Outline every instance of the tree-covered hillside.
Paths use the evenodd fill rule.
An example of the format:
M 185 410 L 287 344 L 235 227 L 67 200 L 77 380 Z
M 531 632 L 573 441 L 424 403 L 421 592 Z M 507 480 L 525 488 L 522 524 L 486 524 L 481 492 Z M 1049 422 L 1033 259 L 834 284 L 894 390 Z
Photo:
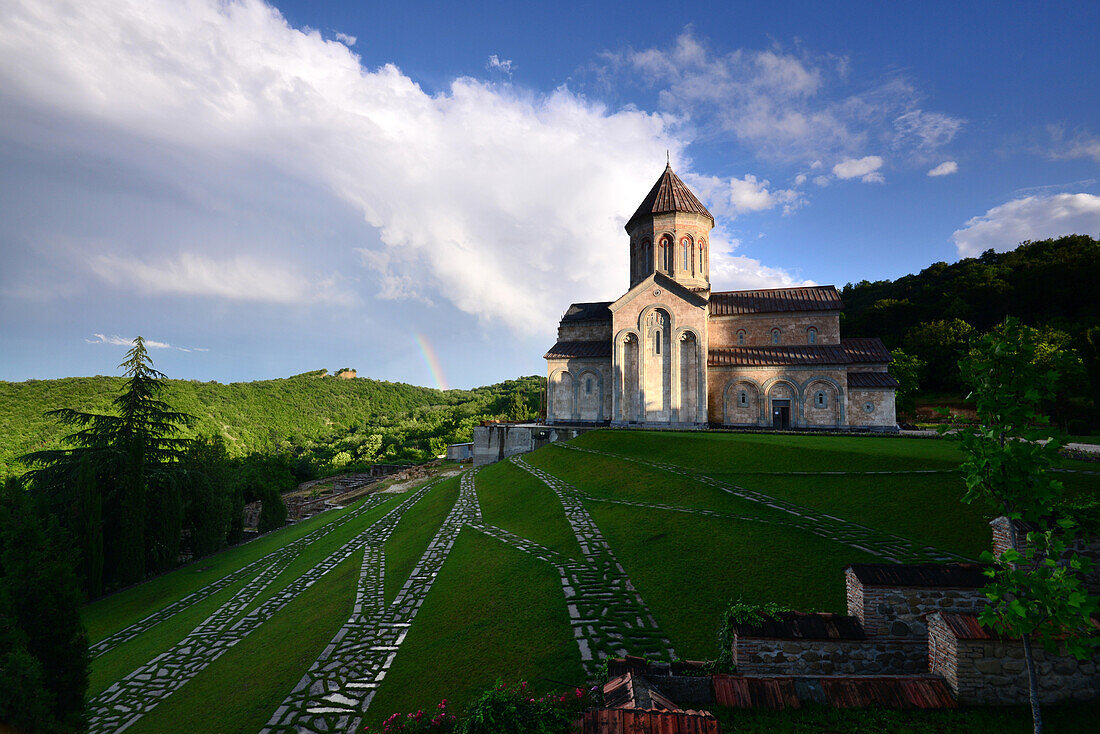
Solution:
M 347 379 L 320 377 L 319 371 L 289 378 L 230 384 L 170 379 L 163 399 L 174 409 L 197 417 L 190 435 L 223 436 L 232 455 L 242 456 L 254 452 L 304 454 L 320 469 L 343 449 L 348 450 L 348 466 L 357 458 L 416 460 L 438 452 L 447 441 L 470 440 L 471 428 L 480 420 L 493 417 L 531 418 L 537 414 L 543 378 L 528 377 L 476 389 L 447 391 L 363 378 Z M 121 377 L 98 376 L 0 383 L 0 475 L 23 472 L 13 460 L 28 451 L 55 448 L 70 430 L 43 414 L 58 407 L 96 413 L 111 413 L 111 402 L 124 385 Z M 359 456 L 353 450 L 363 442 L 379 445 L 374 457 Z

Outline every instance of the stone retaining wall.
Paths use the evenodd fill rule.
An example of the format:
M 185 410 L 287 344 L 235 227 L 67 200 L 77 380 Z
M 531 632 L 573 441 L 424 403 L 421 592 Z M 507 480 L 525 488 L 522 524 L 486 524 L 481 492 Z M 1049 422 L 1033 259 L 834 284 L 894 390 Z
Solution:
M 919 675 L 927 672 L 927 643 L 926 639 L 880 638 L 872 640 L 837 640 L 752 638 L 735 635 L 733 647 L 734 662 L 738 674 L 746 676 L 767 676 L 782 675 L 805 676 L 855 675 Z
M 925 640 L 927 635 L 925 615 L 938 611 L 962 613 L 976 613 L 987 601 L 980 589 L 949 587 L 930 588 L 924 587 L 877 586 L 864 586 L 849 567 L 845 572 L 847 596 L 848 614 L 858 618 L 868 636 L 887 636 Z

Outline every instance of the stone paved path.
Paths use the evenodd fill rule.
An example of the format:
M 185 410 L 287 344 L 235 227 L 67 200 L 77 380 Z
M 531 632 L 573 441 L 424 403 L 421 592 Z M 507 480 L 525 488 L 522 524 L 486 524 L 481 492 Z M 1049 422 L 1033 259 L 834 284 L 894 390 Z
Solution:
M 89 702 L 89 732 L 122 732 L 154 708 L 166 697 L 179 688 L 334 568 L 364 546 L 373 528 L 396 522 L 406 510 L 442 480 L 437 480 L 418 490 L 365 530 L 337 549 L 278 592 L 234 622 L 235 617 L 253 603 L 260 594 L 299 553 L 305 544 L 297 545 L 292 553 L 272 554 L 276 559 L 263 567 L 260 573 L 179 642 L 111 686 Z M 283 548 L 294 546 L 297 541 Z
M 220 578 L 125 628 L 94 643 L 90 648 L 93 659 L 104 654 L 223 589 L 249 576 L 263 575 L 265 567 L 288 555 L 295 556 L 302 549 L 319 538 L 351 521 L 390 497 L 382 495 L 370 495 L 358 506 L 336 519 L 319 527 L 298 539 Z
M 358 729 L 378 687 L 382 684 L 420 608 L 463 526 L 468 526 L 553 565 L 559 573 L 575 637 L 586 672 L 593 674 L 599 659 L 631 650 L 670 657 L 675 654 L 587 513 L 575 497 L 577 492 L 557 479 L 516 462 L 546 482 L 560 496 L 585 557 L 578 561 L 483 521 L 476 492 L 476 469 L 462 475 L 458 500 L 391 606 L 382 605 L 381 590 L 384 585 L 384 559 L 382 548 L 389 532 L 380 532 L 369 539 L 354 610 L 348 620 L 268 722 L 264 732 L 292 731 L 303 732 L 351 731 Z
M 894 563 L 908 563 L 934 561 L 948 562 L 973 560 L 881 530 L 840 518 L 756 491 L 727 483 L 705 475 L 696 473 L 677 465 L 645 460 L 562 443 L 551 444 L 566 450 L 583 452 L 638 464 L 675 474 L 709 485 L 729 494 L 787 514 L 785 525 L 825 538 L 836 541 Z

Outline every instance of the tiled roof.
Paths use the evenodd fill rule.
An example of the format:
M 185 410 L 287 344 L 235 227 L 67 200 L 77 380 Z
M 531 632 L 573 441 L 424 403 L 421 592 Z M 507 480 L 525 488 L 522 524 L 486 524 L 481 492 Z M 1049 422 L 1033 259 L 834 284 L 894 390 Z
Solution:
M 590 303 L 577 303 L 571 304 L 561 319 L 562 322 L 591 321 L 608 321 L 612 319 L 612 315 L 609 308 L 612 302 L 592 302 Z
M 809 365 L 842 365 L 856 363 L 885 363 L 891 361 L 890 354 L 879 339 L 843 339 L 840 344 L 727 347 L 716 347 L 708 350 L 708 366 L 730 366 L 743 367 Z
M 712 677 L 716 702 L 722 706 L 741 709 L 761 708 L 766 709 L 800 708 L 800 702 L 795 690 L 793 681 L 789 679 L 763 678 L 724 675 L 719 674 Z
M 604 709 L 585 711 L 577 729 L 572 730 L 584 734 L 721 734 L 721 727 L 716 718 L 707 711 L 685 711 L 679 712 L 657 711 L 645 711 L 626 709 Z
M 941 615 L 944 622 L 956 639 L 965 640 L 999 640 L 1005 638 L 983 626 L 979 622 L 976 614 L 961 614 L 941 612 L 934 612 Z M 1100 633 L 1100 617 L 1095 616 L 1090 619 L 1095 634 Z
M 652 683 L 643 676 L 628 672 L 609 681 L 603 685 L 604 708 L 680 711 L 680 707 L 654 687 Z
M 765 619 L 762 625 L 733 624 L 733 629 L 738 636 L 761 638 L 796 639 L 823 639 L 864 640 L 865 636 L 862 626 L 856 617 L 825 613 L 781 612 L 773 619 Z
M 710 315 L 716 316 L 782 312 L 807 311 L 826 311 L 841 310 L 844 306 L 834 285 L 823 286 L 716 292 L 710 294 Z
M 873 706 L 895 709 L 934 709 L 957 708 L 957 703 L 943 680 L 931 677 L 856 677 L 852 676 L 783 678 L 715 675 L 713 681 L 716 702 L 722 706 L 741 709 L 767 709 L 800 708 L 803 701 L 829 704 L 837 708 L 862 708 Z
M 627 230 L 639 218 L 656 214 L 675 212 L 686 212 L 700 214 L 714 220 L 713 216 L 668 165 L 626 225 Z
M 882 372 L 849 372 L 847 378 L 847 383 L 849 388 L 896 388 L 900 385 L 895 378 L 888 373 Z
M 969 563 L 953 563 L 951 564 L 853 564 L 849 566 L 856 577 L 864 586 L 891 586 L 933 588 L 945 587 L 956 588 L 979 588 L 985 586 L 988 580 L 983 573 L 984 565 Z
M 611 340 L 607 339 L 595 341 L 559 341 L 544 355 L 544 359 L 594 358 L 610 358 L 612 353 Z

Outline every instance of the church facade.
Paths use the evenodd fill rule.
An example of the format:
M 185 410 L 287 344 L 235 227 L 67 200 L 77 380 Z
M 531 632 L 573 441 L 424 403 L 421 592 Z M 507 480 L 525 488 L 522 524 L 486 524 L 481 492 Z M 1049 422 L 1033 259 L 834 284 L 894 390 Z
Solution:
M 546 419 L 548 424 L 601 423 L 622 426 L 799 428 L 897 430 L 894 401 L 897 382 L 886 372 L 892 356 L 879 339 L 841 339 L 840 316 L 843 306 L 835 286 L 711 292 L 709 274 L 709 237 L 714 217 L 668 166 L 626 225 L 630 250 L 630 289 L 614 302 L 572 303 L 560 321 L 557 341 L 547 353 Z

